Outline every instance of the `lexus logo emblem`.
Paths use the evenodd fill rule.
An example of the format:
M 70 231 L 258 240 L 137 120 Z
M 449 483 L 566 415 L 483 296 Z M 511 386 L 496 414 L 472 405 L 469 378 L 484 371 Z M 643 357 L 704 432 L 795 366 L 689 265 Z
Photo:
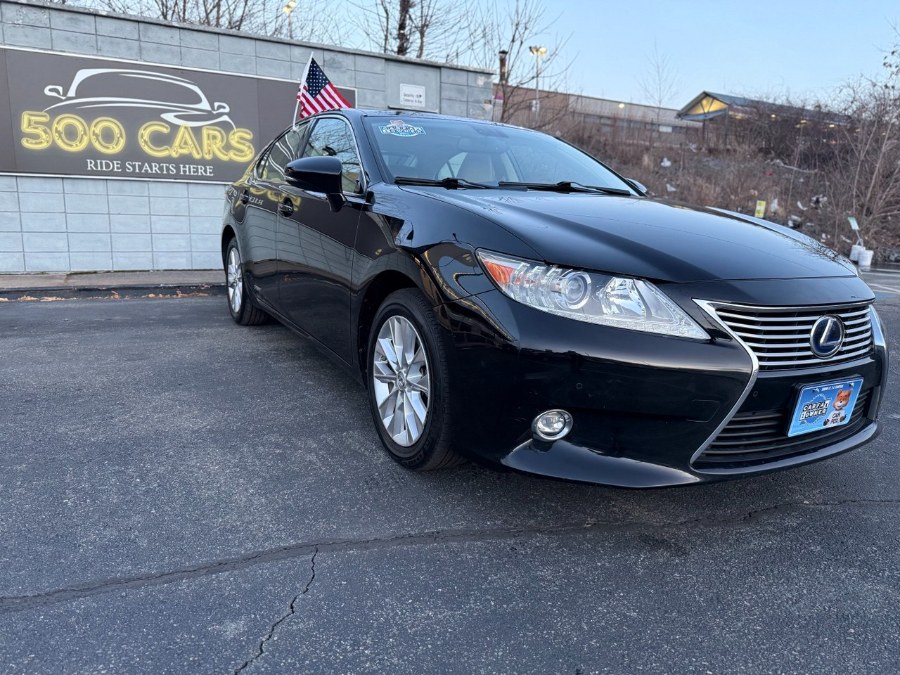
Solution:
M 828 358 L 838 352 L 844 341 L 845 333 L 843 324 L 837 316 L 827 315 L 818 319 L 813 326 L 810 333 L 810 344 L 813 354 L 820 358 Z

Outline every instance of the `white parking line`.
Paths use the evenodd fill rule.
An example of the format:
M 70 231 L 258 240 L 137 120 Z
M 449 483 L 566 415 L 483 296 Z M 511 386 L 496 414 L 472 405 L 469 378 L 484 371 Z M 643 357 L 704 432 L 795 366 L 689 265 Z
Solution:
M 900 294 L 900 289 L 882 284 L 879 284 L 871 282 L 870 281 L 869 286 L 876 290 L 886 291 L 895 293 Z
M 873 270 L 867 272 L 865 271 L 861 272 L 862 276 L 868 276 L 877 277 L 882 276 L 884 277 L 895 278 L 900 275 L 900 272 L 887 271 L 883 270 Z

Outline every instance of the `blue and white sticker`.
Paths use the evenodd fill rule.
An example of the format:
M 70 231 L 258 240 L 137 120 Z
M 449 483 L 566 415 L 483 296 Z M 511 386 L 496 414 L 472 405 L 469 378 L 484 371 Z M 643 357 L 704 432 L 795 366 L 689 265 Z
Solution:
M 381 133 L 387 135 L 392 135 L 400 137 L 412 137 L 426 134 L 424 128 L 414 125 L 399 119 L 394 119 L 387 124 L 379 127 Z

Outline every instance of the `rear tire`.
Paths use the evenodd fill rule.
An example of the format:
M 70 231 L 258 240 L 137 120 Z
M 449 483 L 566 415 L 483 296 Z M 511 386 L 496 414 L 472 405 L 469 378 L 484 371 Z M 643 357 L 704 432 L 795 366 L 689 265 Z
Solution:
M 255 305 L 248 287 L 244 282 L 243 267 L 242 261 L 236 238 L 232 237 L 227 246 L 224 261 L 228 307 L 233 320 L 240 325 L 259 325 L 265 323 L 269 320 L 269 315 Z
M 456 465 L 462 460 L 451 447 L 450 373 L 444 336 L 431 307 L 419 291 L 412 289 L 402 289 L 390 295 L 379 308 L 372 325 L 367 354 L 367 383 L 370 405 L 375 425 L 384 446 L 393 459 L 409 469 L 420 471 L 439 469 Z

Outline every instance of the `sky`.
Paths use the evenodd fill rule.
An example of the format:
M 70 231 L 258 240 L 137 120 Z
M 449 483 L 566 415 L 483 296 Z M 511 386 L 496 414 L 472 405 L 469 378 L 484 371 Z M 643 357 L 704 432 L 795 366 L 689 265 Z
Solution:
M 559 60 L 572 61 L 564 89 L 586 95 L 638 103 L 650 102 L 640 81 L 646 81 L 655 48 L 668 63 L 675 84 L 665 105 L 680 108 L 703 90 L 762 98 L 790 98 L 797 102 L 827 99 L 836 88 L 859 75 L 878 76 L 885 53 L 900 40 L 892 25 L 900 29 L 900 0 L 861 0 L 838 2 L 831 0 L 718 0 L 544 0 L 545 20 L 553 20 L 551 29 L 539 39 L 548 46 L 569 36 Z

